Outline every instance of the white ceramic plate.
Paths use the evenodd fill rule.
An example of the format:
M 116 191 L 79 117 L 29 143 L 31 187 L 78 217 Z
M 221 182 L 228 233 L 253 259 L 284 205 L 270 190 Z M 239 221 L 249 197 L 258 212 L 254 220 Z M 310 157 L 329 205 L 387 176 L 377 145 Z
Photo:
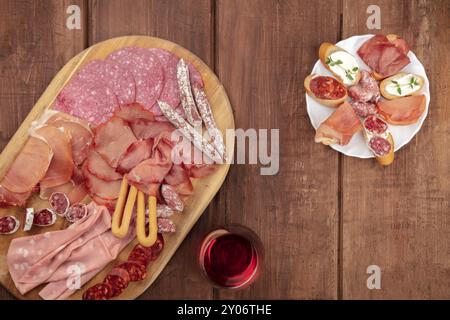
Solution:
M 430 100 L 429 83 L 425 70 L 423 66 L 411 50 L 408 54 L 408 56 L 412 62 L 401 71 L 419 75 L 424 78 L 424 86 L 422 92 L 426 97 L 426 108 L 424 113 L 417 123 L 405 126 L 388 125 L 393 136 L 395 144 L 395 151 L 397 151 L 411 140 L 420 129 L 428 113 L 429 104 Z M 331 145 L 332 148 L 348 156 L 363 158 L 372 158 L 374 156 L 367 146 L 362 132 L 354 135 L 350 142 L 344 146 L 336 144 Z M 306 94 L 307 111 L 313 127 L 317 129 L 321 123 L 329 117 L 335 109 L 324 106 L 320 104 Z M 360 58 L 357 54 L 357 51 L 361 45 L 374 35 L 361 35 L 348 38 L 337 43 L 336 45 L 346 50 L 355 57 L 361 70 L 369 70 L 369 68 Z M 326 75 L 333 76 L 322 64 L 319 59 L 314 66 L 311 73 L 322 75 Z

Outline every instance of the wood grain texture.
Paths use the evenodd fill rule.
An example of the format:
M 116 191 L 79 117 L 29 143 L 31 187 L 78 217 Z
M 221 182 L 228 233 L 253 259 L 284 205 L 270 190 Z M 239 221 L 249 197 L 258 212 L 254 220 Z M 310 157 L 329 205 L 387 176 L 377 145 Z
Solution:
M 260 1 L 256 0 L 238 1 L 225 0 L 217 2 L 216 24 L 217 72 L 229 94 L 235 113 L 236 127 L 245 129 L 252 128 L 280 128 L 280 170 L 276 176 L 262 176 L 257 165 L 234 165 L 225 184 L 226 194 L 226 223 L 238 223 L 248 226 L 260 236 L 265 248 L 264 268 L 260 279 L 250 288 L 240 291 L 219 290 L 217 298 L 286 299 L 335 299 L 337 295 L 338 184 L 338 154 L 321 145 L 314 144 L 314 132 L 306 113 L 303 83 L 317 57 L 317 52 L 321 41 L 337 41 L 339 26 L 338 1 L 317 2 L 313 7 L 309 1 Z
M 0 5 L 0 110 L 0 151 L 4 148 L 57 71 L 71 58 L 85 47 L 86 41 L 84 30 L 87 30 L 82 16 L 82 30 L 68 30 L 65 24 L 67 15 L 66 8 L 71 4 L 79 5 L 83 15 L 86 5 L 85 1 L 80 0 L 68 1 L 51 0 L 39 1 L 13 1 L 1 0 Z M 5 289 L 0 287 L 0 299 L 13 298 Z
M 138 34 L 161 37 L 177 43 L 200 57 L 204 62 L 212 67 L 213 59 L 212 27 L 211 22 L 212 17 L 210 0 L 194 0 L 182 1 L 170 0 L 166 1 L 128 0 L 95 0 L 90 2 L 90 22 L 91 30 L 89 38 L 91 44 L 113 37 L 134 34 Z M 217 217 L 217 210 L 224 207 L 220 205 L 224 190 L 222 189 L 202 216 L 190 234 L 150 290 L 142 295 L 140 299 L 205 299 L 212 298 L 212 289 L 200 273 L 195 255 L 202 235 L 208 232 Z
M 361 160 L 347 157 L 343 157 L 343 299 L 450 299 L 450 249 L 449 245 L 450 229 L 450 154 L 448 150 L 448 136 L 450 132 L 450 112 L 448 96 L 450 77 L 449 8 L 448 1 L 376 1 L 381 9 L 382 29 L 375 31 L 383 34 L 396 33 L 405 38 L 425 67 L 430 82 L 431 100 L 428 117 L 419 133 L 409 144 L 397 152 L 393 165 L 383 169 L 373 161 Z M 343 14 L 343 37 L 371 32 L 366 29 L 366 9 L 373 1 L 362 1 L 344 0 Z M 382 290 L 368 290 L 366 286 L 366 268 L 372 264 L 380 266 L 382 273 Z

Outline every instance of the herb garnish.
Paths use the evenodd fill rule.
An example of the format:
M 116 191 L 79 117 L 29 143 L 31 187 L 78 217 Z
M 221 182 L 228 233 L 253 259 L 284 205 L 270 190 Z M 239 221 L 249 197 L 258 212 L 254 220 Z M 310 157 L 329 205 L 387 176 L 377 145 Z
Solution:
M 391 80 L 392 83 L 395 84 L 396 90 L 400 96 L 401 94 L 402 96 L 402 89 L 400 88 L 407 86 L 411 87 L 411 89 L 414 89 L 414 86 L 419 86 L 419 84 L 417 78 L 413 77 L 412 77 L 409 83 L 407 84 L 400 85 L 399 82 L 395 80 Z
M 354 67 L 351 69 L 346 69 L 341 66 L 339 66 L 343 64 L 342 60 L 334 60 L 329 56 L 327 58 L 325 63 L 331 67 L 336 66 L 337 66 L 344 70 L 347 78 L 352 81 L 354 80 L 354 75 L 358 72 L 359 68 L 358 67 Z

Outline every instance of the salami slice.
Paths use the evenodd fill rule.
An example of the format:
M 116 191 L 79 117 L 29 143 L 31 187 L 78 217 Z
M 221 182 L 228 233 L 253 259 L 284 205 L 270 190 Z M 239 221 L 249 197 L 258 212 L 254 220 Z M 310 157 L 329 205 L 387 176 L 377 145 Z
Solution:
M 164 218 L 168 218 L 174 214 L 174 211 L 167 205 L 163 205 L 157 204 L 157 217 Z
M 158 228 L 158 232 L 163 233 L 172 233 L 176 232 L 176 228 L 175 225 L 172 220 L 171 220 L 167 218 L 158 218 L 157 220 Z
M 150 261 L 155 261 L 159 256 L 164 247 L 164 239 L 162 234 L 160 233 L 158 233 L 158 235 L 157 239 L 155 243 L 152 247 L 150 247 L 152 253 Z
M 182 212 L 184 208 L 184 204 L 180 197 L 173 187 L 167 184 L 163 184 L 161 187 L 161 193 L 164 200 L 168 206 L 172 209 L 176 211 Z
M 130 276 L 128 272 L 124 269 L 120 268 L 113 268 L 109 274 L 108 274 L 104 280 L 104 283 L 110 285 L 112 289 L 112 297 L 114 297 L 118 296 L 127 288 L 130 281 Z
M 61 216 L 65 215 L 70 205 L 70 202 L 66 194 L 62 192 L 55 192 L 50 195 L 49 200 L 51 206 L 55 213 Z
M 87 214 L 88 210 L 86 205 L 82 203 L 76 203 L 72 205 L 71 205 L 68 210 L 66 214 L 66 219 L 71 223 L 73 223 L 84 218 Z
M 164 85 L 164 75 L 162 66 L 157 56 L 148 48 L 128 47 L 116 51 L 108 56 L 107 61 L 112 61 L 131 73 L 134 78 L 136 85 L 136 102 L 140 103 L 149 111 L 159 97 Z
M 18 219 L 16 217 L 12 216 L 3 216 L 5 217 L 0 217 L 0 235 L 4 235 L 11 234 L 15 233 L 19 228 L 20 227 L 20 223 Z
M 53 225 L 56 221 L 57 217 L 56 213 L 53 210 L 46 208 L 38 211 L 34 213 L 33 224 L 34 225 L 40 227 L 47 227 Z
M 146 278 L 147 274 L 146 267 L 146 265 L 141 262 L 137 261 L 127 261 L 119 264 L 117 267 L 125 270 L 129 273 L 130 277 L 130 281 L 134 282 L 136 281 L 140 281 Z
M 113 290 L 110 284 L 104 283 L 100 283 L 91 287 L 85 291 L 82 297 L 83 300 L 107 300 L 111 298 L 112 296 Z
M 128 261 L 136 261 L 141 263 L 146 266 L 149 264 L 151 256 L 151 252 L 149 249 L 139 245 L 137 245 L 130 253 L 128 257 Z
M 364 125 L 365 129 L 372 133 L 380 135 L 386 132 L 388 128 L 388 127 L 387 123 L 382 120 L 382 119 L 375 115 L 372 115 L 367 117 L 364 121 Z
M 382 156 L 387 155 L 390 151 L 392 147 L 391 143 L 386 139 L 383 138 L 379 136 L 376 136 L 372 138 L 371 139 L 368 144 L 369 144 L 370 149 L 378 156 Z

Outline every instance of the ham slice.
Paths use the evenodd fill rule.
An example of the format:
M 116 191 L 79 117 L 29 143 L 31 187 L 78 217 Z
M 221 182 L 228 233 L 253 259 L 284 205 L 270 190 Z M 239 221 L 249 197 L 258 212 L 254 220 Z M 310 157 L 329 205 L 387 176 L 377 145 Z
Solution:
M 151 156 L 153 145 L 153 139 L 147 139 L 145 140 L 139 140 L 130 145 L 125 154 L 123 154 L 120 160 L 116 171 L 123 174 L 127 173 L 131 170 L 141 162 L 147 159 Z
M 152 121 L 156 120 L 155 119 L 154 114 L 151 112 L 145 109 L 141 104 L 137 103 L 131 103 L 133 104 L 124 105 L 119 108 L 114 114 L 116 116 L 125 120 L 129 122 L 131 122 L 137 119 L 144 119 Z
M 189 176 L 193 178 L 200 178 L 205 177 L 213 173 L 217 169 L 217 165 L 203 164 L 201 165 L 193 165 L 188 168 Z
M 39 197 L 44 200 L 48 200 L 51 195 L 55 192 L 61 192 L 67 195 L 68 194 L 74 189 L 75 185 L 75 183 L 71 180 L 69 180 L 69 181 L 61 185 L 53 187 L 48 188 L 40 187 L 39 193 Z
M 142 162 L 132 169 L 126 176 L 129 182 L 141 191 L 149 195 L 157 196 L 160 185 L 171 168 L 172 164 L 169 158 L 165 158 L 162 153 L 157 149 L 152 157 Z
M 381 101 L 377 103 L 377 109 L 380 114 L 388 123 L 396 125 L 407 125 L 411 124 L 416 123 L 425 111 L 426 100 L 425 95 L 419 95 L 413 96 L 405 97 L 389 101 Z
M 349 143 L 354 134 L 362 130 L 362 127 L 359 119 L 352 107 L 348 102 L 345 102 L 340 105 L 338 109 L 329 116 L 319 127 L 316 132 L 315 139 L 315 143 L 322 143 L 327 145 L 337 143 L 341 145 L 345 145 Z
M 165 183 L 172 186 L 179 195 L 183 197 L 190 195 L 193 191 L 193 186 L 191 180 L 190 180 L 188 171 L 181 165 L 173 165 L 170 171 L 164 180 Z
M 30 196 L 32 192 L 33 191 L 29 191 L 24 193 L 14 193 L 12 192 L 0 185 L 0 207 L 13 206 L 25 206 L 26 202 Z
M 48 188 L 61 185 L 69 181 L 71 178 L 73 171 L 73 162 L 72 151 L 70 141 L 70 137 L 63 131 L 51 125 L 46 125 L 37 129 L 36 129 L 34 134 L 46 141 L 51 148 L 54 154 L 45 176 L 40 182 L 41 187 Z
M 127 122 L 121 118 L 115 116 L 105 123 L 96 128 L 94 141 L 96 150 L 107 162 L 111 167 L 116 168 L 121 157 L 125 153 L 129 146 L 137 140 Z
M 1 181 L 0 184 L 5 188 L 11 192 L 23 195 L 31 191 L 46 174 L 53 156 L 53 151 L 49 144 L 45 141 L 39 138 L 33 137 L 29 137 L 24 146 Z
M 91 149 L 87 158 L 86 165 L 89 172 L 94 175 L 98 178 L 107 181 L 112 181 L 122 179 L 122 175 L 116 172 L 115 169 L 110 166 L 95 150 L 96 149 Z
M 154 138 L 158 136 L 164 132 L 171 132 L 175 130 L 175 127 L 169 122 L 165 122 L 153 121 L 145 119 L 136 119 L 131 122 L 131 127 L 133 132 L 138 139 L 145 139 Z
M 121 180 L 107 181 L 100 179 L 94 175 L 90 173 L 88 169 L 87 170 L 87 165 L 83 165 L 83 173 L 86 180 L 86 186 L 88 190 L 90 195 L 95 195 L 102 198 L 109 200 L 113 200 L 118 198 L 121 184 Z
M 85 128 L 82 124 L 75 122 L 63 120 L 57 120 L 51 124 L 56 127 L 61 129 L 69 135 L 72 149 L 72 154 L 75 165 L 79 165 L 83 163 L 87 156 L 89 148 L 93 142 L 93 135 L 91 131 Z
M 77 184 L 67 195 L 71 204 L 81 202 L 85 199 L 88 194 L 88 191 L 85 184 L 83 183 L 81 184 Z

